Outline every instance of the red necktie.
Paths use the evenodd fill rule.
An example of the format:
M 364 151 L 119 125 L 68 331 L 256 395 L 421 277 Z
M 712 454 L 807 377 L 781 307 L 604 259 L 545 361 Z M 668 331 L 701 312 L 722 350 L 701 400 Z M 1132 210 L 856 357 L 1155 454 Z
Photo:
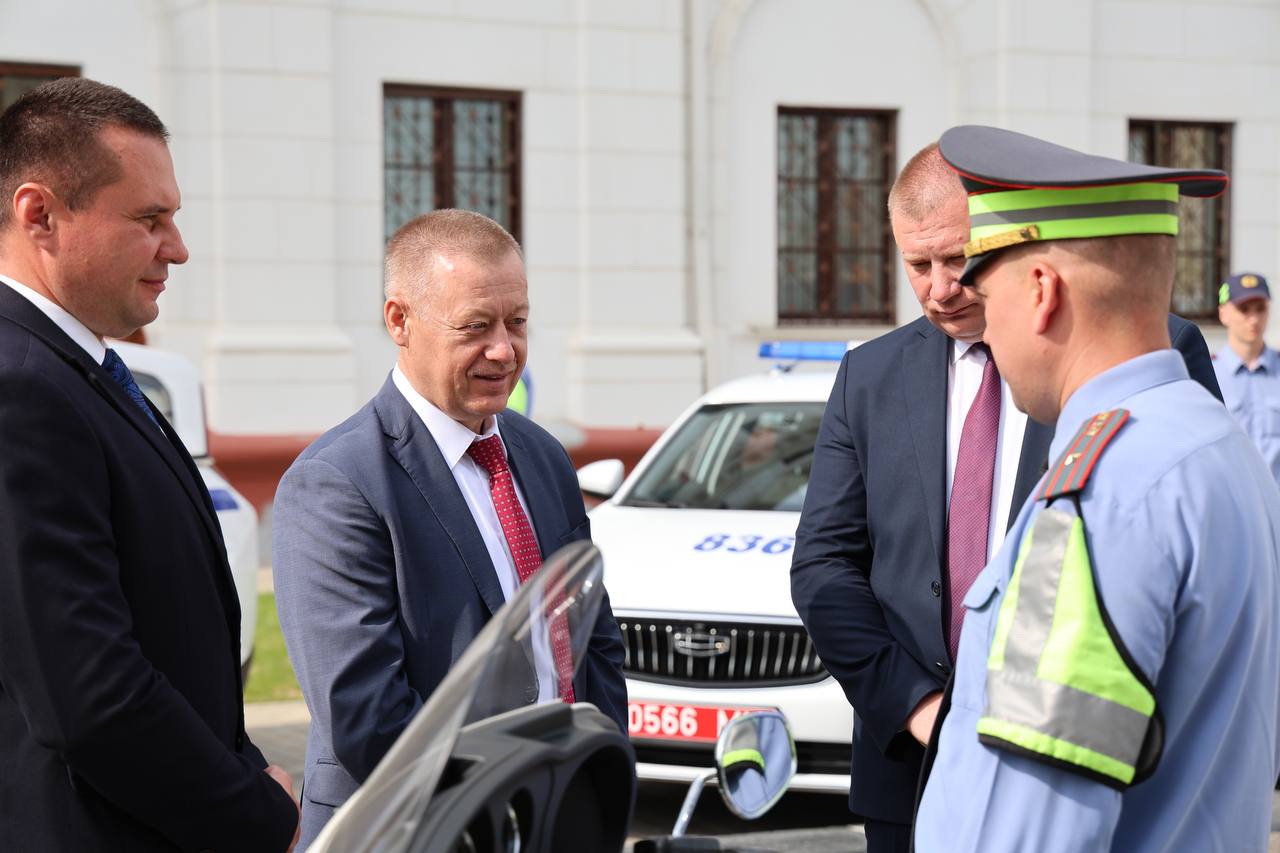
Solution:
M 517 497 L 512 476 L 500 437 L 495 435 L 472 443 L 466 452 L 489 474 L 490 493 L 520 581 L 525 582 L 542 564 L 540 550 L 530 523 Z M 552 620 L 550 631 L 554 658 L 559 680 L 560 693 L 566 702 L 574 703 L 572 652 L 565 617 L 561 615 Z
M 986 564 L 988 555 L 991 505 L 1001 402 L 1000 376 L 993 359 L 984 344 L 975 344 L 971 348 L 987 354 L 980 386 L 964 421 L 955 467 L 948 514 L 947 541 L 949 616 L 948 642 L 952 660 L 956 659 L 964 613 L 963 600 L 973 582 Z

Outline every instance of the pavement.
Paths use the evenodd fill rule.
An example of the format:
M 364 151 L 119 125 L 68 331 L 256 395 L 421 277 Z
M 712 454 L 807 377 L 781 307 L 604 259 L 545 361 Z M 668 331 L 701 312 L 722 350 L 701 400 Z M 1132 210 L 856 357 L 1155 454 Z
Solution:
M 861 826 L 847 824 L 848 814 L 841 796 L 793 793 L 786 795 L 774 810 L 756 822 L 747 823 L 730 814 L 712 788 L 704 791 L 690 827 L 690 834 L 718 835 L 724 841 L 785 853 L 863 853 L 866 848 Z M 252 740 L 272 762 L 282 766 L 293 776 L 295 791 L 301 787 L 309 716 L 304 702 L 299 701 L 249 703 L 245 707 L 246 726 Z M 639 792 L 636 812 L 631 829 L 635 838 L 668 833 L 683 800 L 684 788 L 675 785 L 643 784 Z M 1280 853 L 1280 791 L 1273 801 L 1272 832 L 1267 853 Z
M 300 790 L 303 774 L 307 734 L 310 718 L 305 703 L 300 701 L 246 703 L 245 708 L 246 728 L 251 739 L 271 763 L 280 764 L 293 778 L 295 794 Z

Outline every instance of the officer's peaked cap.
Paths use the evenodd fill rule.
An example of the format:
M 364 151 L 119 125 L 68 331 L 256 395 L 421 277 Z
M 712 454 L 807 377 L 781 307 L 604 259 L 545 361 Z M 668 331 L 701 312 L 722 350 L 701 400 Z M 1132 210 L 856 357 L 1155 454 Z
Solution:
M 1080 152 L 1030 136 L 998 128 L 972 125 L 955 127 L 942 134 L 938 149 L 948 165 L 958 173 L 969 196 L 970 240 L 965 249 L 967 263 L 960 282 L 971 285 L 975 272 L 1002 248 L 1033 241 L 1116 236 L 1135 234 L 1178 234 L 1178 196 L 1213 197 L 1223 193 L 1229 180 L 1223 171 L 1211 169 L 1177 169 L 1132 163 Z

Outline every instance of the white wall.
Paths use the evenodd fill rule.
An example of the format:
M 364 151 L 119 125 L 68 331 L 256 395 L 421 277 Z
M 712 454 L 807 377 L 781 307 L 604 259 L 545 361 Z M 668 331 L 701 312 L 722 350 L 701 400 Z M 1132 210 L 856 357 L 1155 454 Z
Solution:
M 1231 264 L 1280 275 L 1280 0 L 894 0 L 85 0 L 0 0 L 0 60 L 78 64 L 88 76 L 121 86 L 151 104 L 169 125 L 184 204 L 180 219 L 193 259 L 173 273 L 152 340 L 185 353 L 204 366 L 213 427 L 237 433 L 313 432 L 343 419 L 379 387 L 395 356 L 381 325 L 382 178 L 382 87 L 385 82 L 506 89 L 522 92 L 522 216 L 533 308 L 532 355 L 538 415 L 596 426 L 664 425 L 709 383 L 756 370 L 756 343 L 771 337 L 866 337 L 884 328 L 776 329 L 776 118 L 779 105 L 896 109 L 898 164 L 953 123 L 994 123 L 1112 156 L 1124 156 L 1129 118 L 1234 121 Z M 896 304 L 899 324 L 918 316 L 918 308 L 900 271 Z

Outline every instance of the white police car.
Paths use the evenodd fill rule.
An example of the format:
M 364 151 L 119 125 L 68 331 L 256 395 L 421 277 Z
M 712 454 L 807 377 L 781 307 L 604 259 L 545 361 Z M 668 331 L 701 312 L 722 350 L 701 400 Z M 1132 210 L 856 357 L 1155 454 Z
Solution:
M 209 492 L 221 526 L 241 610 L 241 663 L 246 682 L 253 654 L 257 607 L 258 519 L 255 508 L 216 471 L 209 453 L 203 395 L 198 371 L 188 360 L 175 353 L 123 342 L 112 342 L 112 346 L 128 366 L 141 390 L 169 421 L 193 458 Z
M 702 772 L 721 727 L 736 714 L 753 709 L 779 709 L 795 734 L 799 771 L 790 787 L 797 790 L 848 792 L 852 711 L 841 689 L 825 670 L 791 602 L 789 572 L 794 538 L 805 493 L 818 429 L 835 373 L 825 367 L 820 373 L 776 368 L 767 375 L 736 380 L 716 387 L 692 405 L 654 444 L 624 483 L 620 460 L 602 460 L 580 468 L 579 483 L 588 495 L 609 498 L 590 511 L 593 539 L 605 557 L 605 581 L 624 642 L 631 733 L 641 779 L 686 782 Z M 839 360 L 849 344 L 814 343 L 763 344 L 761 356 L 782 360 Z

